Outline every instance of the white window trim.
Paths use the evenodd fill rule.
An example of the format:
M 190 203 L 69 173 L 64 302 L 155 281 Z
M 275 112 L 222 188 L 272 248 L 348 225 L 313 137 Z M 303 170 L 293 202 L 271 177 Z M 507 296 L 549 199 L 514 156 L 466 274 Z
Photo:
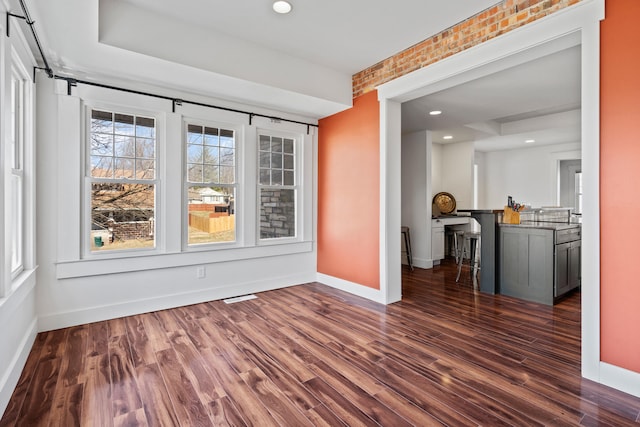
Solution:
M 0 298 L 8 296 L 29 280 L 36 268 L 35 259 L 35 170 L 34 132 L 35 87 L 27 68 L 36 64 L 20 31 L 16 31 L 15 37 L 0 40 L 0 64 L 3 68 L 0 72 L 2 78 L 1 97 L 5 102 L 0 107 L 0 127 L 3 131 L 0 156 L 0 185 L 2 197 L 0 204 L 0 224 L 2 224 L 1 239 L 5 243 L 0 250 L 0 284 Z M 22 140 L 21 167 L 16 171 L 12 167 L 10 140 L 11 100 L 11 87 L 14 76 L 22 81 L 23 103 L 21 110 L 22 114 Z M 21 266 L 14 270 L 11 266 L 11 229 L 16 225 L 8 223 L 10 216 L 6 210 L 13 207 L 11 199 L 11 176 L 20 175 L 22 188 L 21 227 Z
M 256 130 L 256 145 L 255 149 L 257 157 L 259 148 L 259 136 L 262 134 L 272 137 L 280 137 L 294 140 L 294 180 L 295 184 L 292 186 L 279 186 L 275 185 L 263 186 L 259 183 L 259 157 L 255 163 L 256 175 L 256 179 L 255 183 L 256 189 L 256 209 L 255 207 L 256 219 L 255 223 L 256 229 L 257 245 L 263 246 L 284 244 L 303 241 L 303 228 L 305 221 L 303 209 L 303 203 L 306 191 L 304 185 L 303 172 L 308 167 L 304 161 L 304 147 L 305 143 L 303 134 L 300 132 L 294 132 L 283 130 L 273 127 L 258 127 Z M 289 237 L 271 238 L 260 238 L 260 189 L 266 187 L 273 188 L 294 189 L 295 193 L 295 231 L 294 236 Z
M 243 172 L 245 168 L 245 148 L 243 143 L 245 139 L 244 125 L 237 123 L 233 123 L 187 116 L 182 117 L 182 152 L 185 157 L 181 160 L 183 192 L 182 199 L 182 250 L 187 252 L 221 250 L 246 246 L 244 240 L 244 223 L 241 219 L 245 214 L 244 193 L 245 181 Z M 235 137 L 235 215 L 235 242 L 214 242 L 195 245 L 189 245 L 188 240 L 188 187 L 198 184 L 188 182 L 188 174 L 186 156 L 187 139 L 186 141 L 187 129 L 188 124 L 233 130 Z
M 101 253 L 85 257 L 81 226 L 70 231 L 59 221 L 58 233 L 69 237 L 58 242 L 58 260 L 56 264 L 56 277 L 60 279 L 208 264 L 313 252 L 313 154 L 316 141 L 315 128 L 311 127 L 306 134 L 306 126 L 288 122 L 274 123 L 269 119 L 254 116 L 250 126 L 245 114 L 184 104 L 175 112 L 170 112 L 171 105 L 164 100 L 83 85 L 74 88 L 70 97 L 65 82 L 57 82 L 55 91 L 58 96 L 58 143 L 60 148 L 58 160 L 59 217 L 79 224 L 88 217 L 84 210 L 84 176 L 86 140 L 86 107 L 132 113 L 156 118 L 158 176 L 162 186 L 156 200 L 158 214 L 156 247 L 154 251 Z M 201 121 L 207 123 L 224 123 L 241 131 L 237 143 L 242 152 L 238 168 L 238 189 L 243 196 L 237 198 L 238 210 L 243 210 L 235 219 L 244 226 L 234 246 L 210 245 L 185 249 L 183 239 L 184 201 L 184 124 L 186 119 Z M 257 204 L 256 192 L 257 154 L 257 126 L 274 131 L 302 135 L 301 154 L 304 170 L 300 172 L 300 186 L 303 190 L 298 211 L 300 227 L 297 239 L 284 242 L 258 242 L 256 214 Z M 84 151 L 78 155 L 78 146 Z
M 84 184 L 81 194 L 82 218 L 82 225 L 80 245 L 83 259 L 105 259 L 157 254 L 162 253 L 161 248 L 165 237 L 163 232 L 161 232 L 164 218 L 164 214 L 160 209 L 163 196 L 164 168 L 161 160 L 164 156 L 164 116 L 161 112 L 96 101 L 89 101 L 83 104 L 81 148 L 82 157 L 81 174 Z M 139 183 L 155 185 L 155 206 L 154 210 L 155 226 L 155 246 L 151 248 L 146 248 L 106 251 L 91 251 L 90 239 L 88 233 L 91 228 L 91 205 L 90 200 L 92 179 L 88 172 L 90 168 L 90 154 L 88 148 L 88 142 L 90 138 L 90 123 L 92 110 L 100 110 L 154 118 L 156 126 L 155 152 L 156 168 L 156 179 L 151 181 L 131 180 L 134 184 Z

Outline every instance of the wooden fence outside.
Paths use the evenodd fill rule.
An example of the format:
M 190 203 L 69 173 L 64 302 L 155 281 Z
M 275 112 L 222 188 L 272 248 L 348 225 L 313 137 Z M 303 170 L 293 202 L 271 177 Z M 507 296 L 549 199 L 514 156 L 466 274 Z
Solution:
M 189 214 L 189 225 L 200 230 L 208 233 L 212 233 L 233 230 L 235 227 L 235 215 L 229 215 L 217 217 L 205 217 L 207 216 Z

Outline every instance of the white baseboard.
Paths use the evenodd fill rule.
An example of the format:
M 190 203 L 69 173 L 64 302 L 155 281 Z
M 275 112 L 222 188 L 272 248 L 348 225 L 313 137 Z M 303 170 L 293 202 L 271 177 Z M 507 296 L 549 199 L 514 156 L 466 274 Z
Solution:
M 19 346 L 16 350 L 11 362 L 1 374 L 0 385 L 0 419 L 6 408 L 8 403 L 17 384 L 36 337 L 38 323 L 37 319 L 33 319 Z M 5 327 L 9 327 L 7 324 Z
M 640 398 L 640 373 L 635 372 L 622 368 L 602 362 L 600 362 L 600 383 L 632 395 Z
M 259 281 L 243 283 L 175 294 L 165 295 L 103 306 L 96 306 L 73 311 L 63 312 L 41 316 L 39 320 L 40 331 L 45 331 L 111 319 L 160 310 L 238 296 L 292 286 L 315 281 L 315 273 L 306 273 L 266 279 Z
M 427 269 L 433 268 L 434 263 L 433 260 L 429 259 L 417 258 L 414 257 L 412 260 L 413 266 L 416 267 L 420 268 Z M 408 265 L 407 263 L 403 261 L 403 265 Z
M 317 281 L 328 286 L 345 291 L 358 296 L 383 304 L 385 304 L 385 299 L 380 290 L 371 288 L 360 284 L 331 276 L 320 273 L 317 273 Z

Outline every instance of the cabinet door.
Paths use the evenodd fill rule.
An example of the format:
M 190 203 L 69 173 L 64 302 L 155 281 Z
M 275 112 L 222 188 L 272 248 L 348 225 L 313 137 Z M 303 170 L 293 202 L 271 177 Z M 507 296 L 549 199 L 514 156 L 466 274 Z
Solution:
M 569 289 L 573 289 L 579 287 L 581 283 L 581 241 L 580 240 L 571 242 L 571 247 L 568 254 L 568 281 Z
M 563 243 L 555 246 L 556 253 L 555 260 L 556 264 L 555 269 L 555 283 L 554 296 L 557 297 L 565 293 L 571 289 L 569 281 L 570 255 L 571 247 L 571 243 Z
M 444 259 L 445 255 L 445 231 L 444 227 L 436 227 L 432 229 L 432 256 L 433 260 L 439 260 Z

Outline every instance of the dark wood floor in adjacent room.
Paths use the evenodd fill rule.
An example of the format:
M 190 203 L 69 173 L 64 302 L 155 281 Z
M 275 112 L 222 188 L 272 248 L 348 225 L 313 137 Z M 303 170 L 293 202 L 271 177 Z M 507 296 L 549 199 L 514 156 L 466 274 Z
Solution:
M 640 425 L 640 399 L 580 378 L 580 299 L 578 293 L 552 308 L 505 297 L 474 293 L 470 283 L 455 284 L 452 262 L 430 270 L 404 271 L 403 302 L 384 306 L 314 283 L 258 294 L 258 298 L 229 305 L 218 301 L 64 329 L 39 334 L 0 426 L 121 426 L 222 425 L 285 426 L 322 425 L 329 426 L 480 425 L 611 426 Z

